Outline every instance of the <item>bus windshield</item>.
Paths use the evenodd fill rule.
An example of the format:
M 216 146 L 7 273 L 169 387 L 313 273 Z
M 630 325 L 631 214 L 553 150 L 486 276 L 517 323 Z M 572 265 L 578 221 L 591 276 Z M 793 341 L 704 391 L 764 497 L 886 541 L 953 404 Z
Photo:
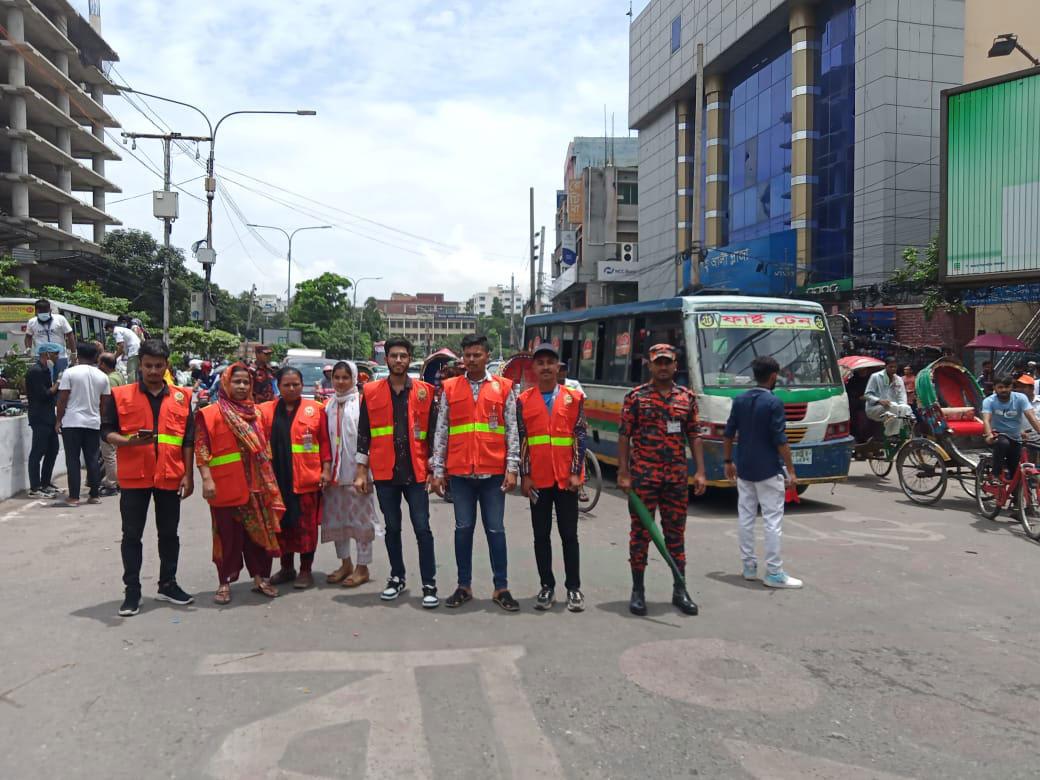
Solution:
M 700 363 L 702 380 L 705 387 L 754 386 L 751 363 L 758 355 L 771 355 L 778 361 L 780 368 L 777 385 L 785 387 L 809 387 L 833 385 L 838 383 L 835 361 L 829 336 L 822 316 L 803 312 L 770 312 L 719 311 L 697 313 L 695 317 L 697 332 L 697 357 Z

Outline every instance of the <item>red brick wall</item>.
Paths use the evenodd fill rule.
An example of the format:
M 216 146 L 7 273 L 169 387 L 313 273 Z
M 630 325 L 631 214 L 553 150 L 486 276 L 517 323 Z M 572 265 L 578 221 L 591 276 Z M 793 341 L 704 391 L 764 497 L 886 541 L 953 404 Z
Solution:
M 972 313 L 957 315 L 951 315 L 941 311 L 934 312 L 930 320 L 925 319 L 923 309 L 919 307 L 898 309 L 896 317 L 896 337 L 898 341 L 909 346 L 918 346 L 931 345 L 936 346 L 951 345 L 960 351 L 964 344 L 974 336 L 974 317 Z

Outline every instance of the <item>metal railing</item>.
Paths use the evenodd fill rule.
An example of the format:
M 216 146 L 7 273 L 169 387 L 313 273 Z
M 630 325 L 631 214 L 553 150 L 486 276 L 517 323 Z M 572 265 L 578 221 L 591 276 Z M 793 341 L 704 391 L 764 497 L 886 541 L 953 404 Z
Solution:
M 1040 309 L 1038 309 L 1017 337 L 1031 348 L 1035 348 L 1040 340 Z M 1011 369 L 1015 362 L 1017 353 L 1009 352 L 1003 352 L 994 365 L 994 375 L 999 376 L 1003 373 Z

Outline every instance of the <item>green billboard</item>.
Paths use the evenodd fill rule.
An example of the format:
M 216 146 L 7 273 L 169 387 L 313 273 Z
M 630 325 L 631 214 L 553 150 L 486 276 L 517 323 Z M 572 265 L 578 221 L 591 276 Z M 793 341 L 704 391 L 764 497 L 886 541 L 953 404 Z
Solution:
M 1040 68 L 959 87 L 942 92 L 940 256 L 940 278 L 947 284 L 983 284 L 1007 280 L 1040 280 Z

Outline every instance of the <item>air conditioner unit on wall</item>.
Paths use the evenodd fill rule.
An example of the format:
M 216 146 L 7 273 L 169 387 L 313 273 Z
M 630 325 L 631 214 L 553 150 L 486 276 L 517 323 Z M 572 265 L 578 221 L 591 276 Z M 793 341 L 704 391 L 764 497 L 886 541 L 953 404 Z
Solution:
M 619 244 L 619 259 L 623 262 L 638 262 L 638 244 L 634 242 L 625 242 Z

